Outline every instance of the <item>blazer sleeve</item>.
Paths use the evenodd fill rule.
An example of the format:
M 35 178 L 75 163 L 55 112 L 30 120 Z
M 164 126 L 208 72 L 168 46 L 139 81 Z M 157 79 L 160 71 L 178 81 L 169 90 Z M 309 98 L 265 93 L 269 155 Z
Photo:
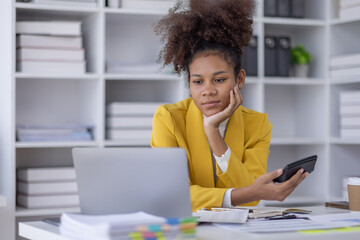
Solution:
M 175 136 L 175 131 L 176 125 L 174 120 L 170 113 L 164 106 L 160 106 L 157 110 L 154 116 L 153 121 L 153 130 L 151 140 L 151 147 L 179 147 L 180 145 L 177 140 Z M 217 207 L 221 207 L 224 195 L 227 189 L 228 188 L 207 188 L 192 184 L 190 178 L 190 193 L 192 206 L 192 210 L 195 211 L 202 208 Z M 191 171 L 191 169 L 188 170 Z
M 271 135 L 271 125 L 267 118 L 267 115 L 265 115 L 258 129 L 260 129 L 257 133 L 255 132 L 249 136 L 248 144 L 245 144 L 244 151 L 242 156 L 237 155 L 236 151 L 232 150 L 230 155 L 229 164 L 226 172 L 222 173 L 218 168 L 218 186 L 225 186 L 237 188 L 245 187 L 250 185 L 254 182 L 256 178 L 266 173 L 267 167 L 267 160 L 270 152 L 269 150 Z M 256 205 L 259 201 L 255 201 L 244 205 Z

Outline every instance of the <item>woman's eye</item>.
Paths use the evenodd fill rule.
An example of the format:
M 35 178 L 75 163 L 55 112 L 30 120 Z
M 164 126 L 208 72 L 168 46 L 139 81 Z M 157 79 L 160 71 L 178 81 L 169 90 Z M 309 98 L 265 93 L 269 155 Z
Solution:
M 224 78 L 217 78 L 219 79 L 215 79 L 215 82 L 219 83 L 224 81 Z
M 202 81 L 198 80 L 194 80 L 192 81 L 193 83 L 198 85 L 202 83 Z

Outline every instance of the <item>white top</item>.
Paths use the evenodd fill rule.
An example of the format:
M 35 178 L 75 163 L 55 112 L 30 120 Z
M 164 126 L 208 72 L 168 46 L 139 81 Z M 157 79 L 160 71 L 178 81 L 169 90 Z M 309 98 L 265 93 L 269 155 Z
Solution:
M 228 146 L 227 149 L 225 153 L 220 157 L 216 156 L 213 152 L 213 155 L 217 163 L 217 164 L 222 172 L 226 172 L 228 165 L 229 160 L 231 152 L 230 148 Z M 222 207 L 230 207 L 234 206 L 231 204 L 231 191 L 234 189 L 232 188 L 233 189 L 228 189 L 225 193 L 223 198 Z M 225 133 L 229 118 L 228 118 L 221 123 L 220 122 L 219 129 L 220 135 L 224 138 Z

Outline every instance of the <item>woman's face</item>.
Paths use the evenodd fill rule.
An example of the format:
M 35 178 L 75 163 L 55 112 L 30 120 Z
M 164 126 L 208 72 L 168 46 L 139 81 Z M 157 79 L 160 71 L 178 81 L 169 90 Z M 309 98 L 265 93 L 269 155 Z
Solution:
M 194 57 L 194 59 L 189 66 L 190 80 L 189 78 L 190 93 L 196 105 L 205 116 L 210 116 L 223 110 L 230 104 L 230 91 L 234 89 L 235 84 L 238 84 L 241 89 L 243 87 L 245 79 L 245 74 L 244 69 L 240 71 L 237 77 L 235 77 L 233 66 L 229 64 L 220 56 L 213 54 L 205 56 L 200 55 Z

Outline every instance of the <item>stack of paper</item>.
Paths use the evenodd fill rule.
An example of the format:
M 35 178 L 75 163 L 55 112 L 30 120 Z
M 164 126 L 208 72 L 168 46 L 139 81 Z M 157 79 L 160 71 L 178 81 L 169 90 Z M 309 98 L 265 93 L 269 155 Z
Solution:
M 23 142 L 46 141 L 90 141 L 92 138 L 91 134 L 93 127 L 89 125 L 73 124 L 53 124 L 51 125 L 17 125 L 17 140 Z
M 58 21 L 20 21 L 16 23 L 17 43 L 17 71 L 28 73 L 50 73 L 73 74 L 81 74 L 85 73 L 85 54 L 82 45 L 81 26 L 81 22 L 74 22 L 66 21 L 62 22 Z
M 125 64 L 120 62 L 112 61 L 107 61 L 106 65 L 106 69 L 107 73 L 111 73 L 130 74 L 156 74 L 160 73 L 163 74 L 172 74 L 174 73 L 173 69 L 169 66 L 163 68 L 161 65 L 154 63 L 133 64 Z
M 93 8 L 97 6 L 97 0 L 31 0 L 30 2 L 34 4 L 43 5 L 55 6 L 62 7 L 86 7 Z
M 339 103 L 340 109 L 340 137 L 360 137 L 360 90 L 355 91 L 344 91 L 340 92 L 340 99 Z
M 195 218 L 168 219 L 141 212 L 134 213 L 111 215 L 95 215 L 72 214 L 62 213 L 61 220 L 60 231 L 62 235 L 71 239 L 103 240 L 122 239 L 184 239 L 188 239 L 195 236 L 195 228 L 197 224 Z
M 171 8 L 173 7 L 175 2 L 172 0 L 122 0 L 121 5 L 122 8 L 127 9 L 131 9 L 152 10 L 167 11 Z
M 52 167 L 50 168 L 26 168 L 17 170 L 17 199 L 18 205 L 28 208 L 62 207 L 74 207 L 79 205 L 78 193 L 75 175 L 75 169 L 72 167 Z
M 127 141 L 132 143 L 145 144 L 149 146 L 152 132 L 152 119 L 157 107 L 163 104 L 159 102 L 113 102 L 107 105 L 107 138 L 111 140 L 118 140 Z
M 360 53 L 355 53 L 351 54 L 347 54 L 343 55 L 333 56 L 330 61 L 330 65 L 331 69 L 330 74 L 332 78 L 351 77 L 360 77 Z
M 339 18 L 342 19 L 352 19 L 357 18 L 359 17 L 360 7 L 360 0 L 339 0 Z

